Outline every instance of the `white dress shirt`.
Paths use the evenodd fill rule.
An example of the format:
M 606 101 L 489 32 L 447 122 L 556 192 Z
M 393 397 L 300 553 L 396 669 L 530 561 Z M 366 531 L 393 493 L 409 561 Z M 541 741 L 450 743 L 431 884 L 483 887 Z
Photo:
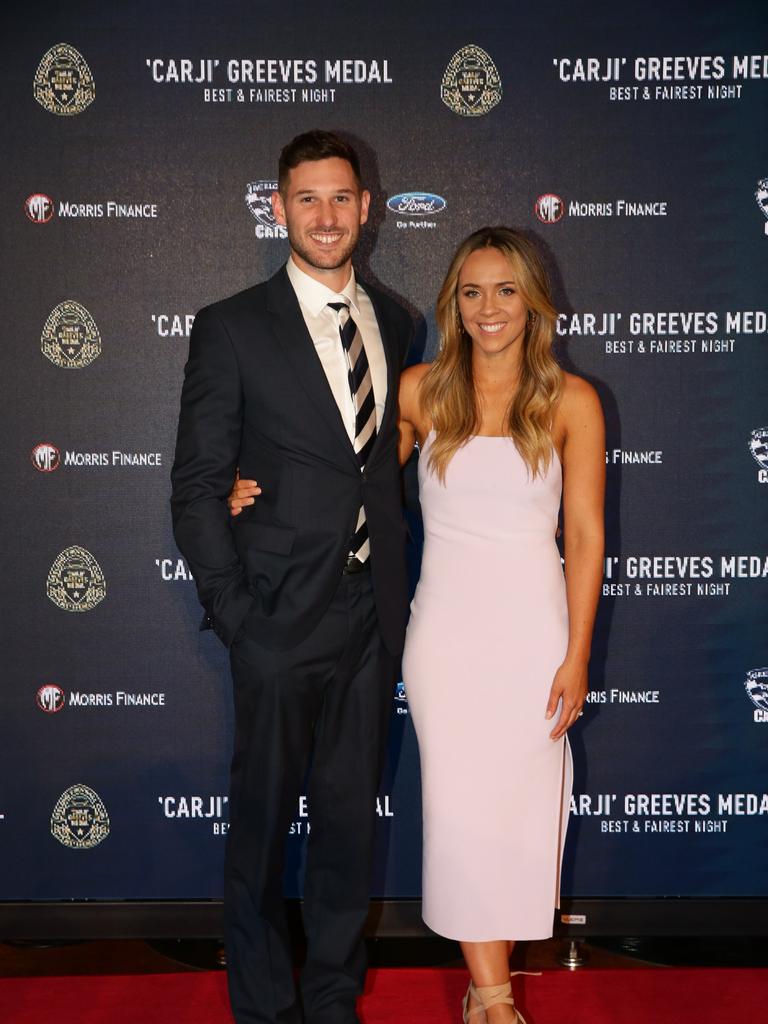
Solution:
M 355 429 L 355 411 L 349 386 L 347 360 L 341 343 L 338 314 L 328 306 L 328 302 L 343 302 L 350 307 L 350 314 L 361 334 L 370 369 L 374 396 L 377 431 L 381 425 L 387 393 L 387 371 L 384 350 L 372 302 L 362 286 L 358 288 L 353 269 L 347 283 L 340 292 L 335 292 L 303 271 L 289 257 L 286 267 L 289 278 L 297 297 L 303 317 L 321 363 L 350 439 L 354 443 Z

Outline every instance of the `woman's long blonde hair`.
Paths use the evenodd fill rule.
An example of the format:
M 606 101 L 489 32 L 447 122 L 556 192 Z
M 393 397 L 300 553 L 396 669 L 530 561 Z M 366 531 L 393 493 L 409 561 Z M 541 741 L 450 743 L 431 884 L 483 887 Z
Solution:
M 540 258 L 530 241 L 520 233 L 505 227 L 484 227 L 473 233 L 461 243 L 450 265 L 437 300 L 437 322 L 440 338 L 440 351 L 423 379 L 420 390 L 420 404 L 436 432 L 429 456 L 429 467 L 444 483 L 447 466 L 453 456 L 477 431 L 480 422 L 479 405 L 472 373 L 472 342 L 461 322 L 458 303 L 458 280 L 463 263 L 472 252 L 488 247 L 498 249 L 510 262 L 516 288 L 529 314 L 523 341 L 523 352 L 519 383 L 506 415 L 506 427 L 532 477 L 547 470 L 553 454 L 551 430 L 554 409 L 562 389 L 563 373 L 551 352 L 557 315 L 552 303 L 547 275 Z

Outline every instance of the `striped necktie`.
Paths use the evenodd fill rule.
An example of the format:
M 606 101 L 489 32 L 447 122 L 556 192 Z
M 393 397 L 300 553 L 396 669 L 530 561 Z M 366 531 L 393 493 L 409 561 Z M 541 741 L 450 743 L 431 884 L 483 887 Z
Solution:
M 371 373 L 361 334 L 349 312 L 349 306 L 340 302 L 327 303 L 338 314 L 340 336 L 347 363 L 349 385 L 355 412 L 354 448 L 362 472 L 375 441 L 376 429 L 375 400 L 373 390 Z M 361 505 L 353 537 L 350 542 L 350 554 L 365 563 L 370 554 L 370 543 L 364 507 Z

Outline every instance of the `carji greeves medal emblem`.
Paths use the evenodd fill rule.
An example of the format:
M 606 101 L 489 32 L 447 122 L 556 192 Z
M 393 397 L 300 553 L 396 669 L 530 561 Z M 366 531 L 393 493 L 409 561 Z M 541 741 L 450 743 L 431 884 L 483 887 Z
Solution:
M 461 48 L 451 59 L 444 74 L 441 86 L 441 99 L 450 109 L 461 116 L 472 117 L 486 114 L 499 103 L 502 95 L 501 79 L 495 64 L 487 52 L 477 45 L 471 44 Z
M 106 596 L 106 587 L 104 575 L 98 563 L 91 553 L 79 546 L 71 546 L 60 553 L 52 565 L 47 578 L 47 594 L 50 600 L 63 610 L 74 612 L 85 612 L 93 609 Z
M 86 61 L 75 48 L 67 44 L 62 43 L 54 46 L 45 53 L 35 75 L 33 89 L 35 98 L 46 110 L 57 115 L 68 116 L 79 114 L 95 99 L 95 87 L 93 77 Z
M 109 819 L 104 803 L 94 790 L 83 784 L 75 784 L 62 793 L 54 808 L 51 819 L 51 833 L 61 843 L 69 848 L 82 850 L 94 848 L 109 835 L 110 825 Z
M 87 309 L 75 301 L 66 300 L 55 307 L 49 315 L 43 328 L 41 340 L 42 353 L 54 364 L 63 368 L 81 369 L 93 362 L 101 353 L 101 340 L 99 331 L 93 318 Z

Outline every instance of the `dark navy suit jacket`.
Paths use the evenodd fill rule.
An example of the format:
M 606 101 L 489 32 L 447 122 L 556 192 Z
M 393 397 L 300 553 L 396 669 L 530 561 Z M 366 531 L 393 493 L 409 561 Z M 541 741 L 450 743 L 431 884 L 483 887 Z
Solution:
M 284 267 L 272 279 L 199 311 L 193 326 L 182 394 L 175 460 L 172 472 L 172 508 L 175 538 L 196 579 L 199 597 L 218 636 L 228 647 L 241 630 L 266 647 L 285 650 L 303 640 L 317 624 L 338 586 L 361 503 L 365 505 L 370 537 L 372 582 L 382 638 L 394 655 L 401 651 L 408 611 L 401 481 L 397 455 L 397 389 L 412 331 L 410 316 L 385 294 L 358 280 L 373 302 L 386 358 L 388 388 L 385 409 L 375 445 L 362 472 Z M 264 491 L 237 517 L 231 518 L 226 502 L 238 466 L 242 478 L 255 478 Z

